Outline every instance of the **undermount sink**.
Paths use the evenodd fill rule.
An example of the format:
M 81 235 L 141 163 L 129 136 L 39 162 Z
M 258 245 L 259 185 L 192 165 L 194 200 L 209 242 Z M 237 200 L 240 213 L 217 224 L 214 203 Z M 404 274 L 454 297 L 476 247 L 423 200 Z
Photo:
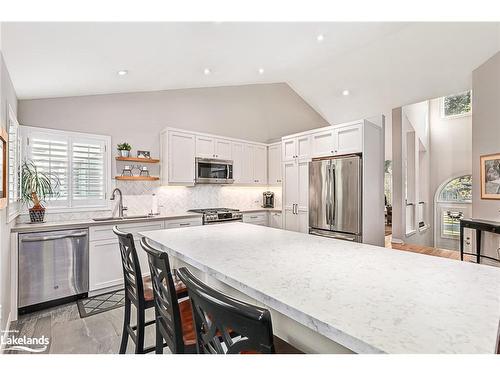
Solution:
M 94 218 L 91 220 L 96 221 L 104 221 L 121 220 L 140 219 L 144 218 L 148 218 L 151 216 L 147 215 L 132 215 L 134 216 L 118 217 L 110 217 Z

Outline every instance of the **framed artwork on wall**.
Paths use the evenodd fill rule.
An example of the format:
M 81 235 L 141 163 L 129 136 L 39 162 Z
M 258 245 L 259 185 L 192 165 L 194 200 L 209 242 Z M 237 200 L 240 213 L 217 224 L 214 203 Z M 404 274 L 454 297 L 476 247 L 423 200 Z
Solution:
M 7 159 L 8 137 L 8 133 L 4 128 L 0 128 L 0 168 L 1 166 L 0 175 L 0 209 L 6 208 L 7 203 Z
M 500 153 L 494 154 L 484 155 L 480 157 L 481 187 L 481 199 L 493 199 L 500 200 Z

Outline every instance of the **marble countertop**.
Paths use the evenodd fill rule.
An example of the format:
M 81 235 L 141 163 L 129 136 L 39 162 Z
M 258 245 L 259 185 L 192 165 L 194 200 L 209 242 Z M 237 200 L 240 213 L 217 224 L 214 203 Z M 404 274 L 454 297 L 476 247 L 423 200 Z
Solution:
M 229 223 L 217 225 L 143 232 L 141 234 L 160 244 L 172 255 L 218 279 L 223 282 L 336 342 L 358 353 L 495 353 L 500 317 L 500 268 L 395 250 L 242 223 Z
M 95 221 L 92 219 L 87 219 L 67 221 L 56 221 L 40 223 L 20 223 L 15 225 L 11 230 L 11 232 L 31 232 L 56 229 L 66 229 L 78 227 L 84 227 L 106 225 L 118 223 L 129 223 L 148 222 L 162 220 L 202 217 L 202 214 L 187 212 L 182 212 L 178 213 L 174 213 L 143 218 L 116 219 L 101 221 Z

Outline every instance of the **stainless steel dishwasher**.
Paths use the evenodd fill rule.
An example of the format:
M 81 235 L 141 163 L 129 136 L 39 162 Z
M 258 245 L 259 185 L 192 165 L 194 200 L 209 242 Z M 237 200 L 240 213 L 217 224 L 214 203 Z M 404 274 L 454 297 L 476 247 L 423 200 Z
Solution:
M 81 229 L 65 230 L 20 234 L 19 243 L 18 302 L 21 313 L 27 307 L 56 301 L 64 298 L 78 296 L 89 292 L 89 261 L 88 238 L 88 228 Z

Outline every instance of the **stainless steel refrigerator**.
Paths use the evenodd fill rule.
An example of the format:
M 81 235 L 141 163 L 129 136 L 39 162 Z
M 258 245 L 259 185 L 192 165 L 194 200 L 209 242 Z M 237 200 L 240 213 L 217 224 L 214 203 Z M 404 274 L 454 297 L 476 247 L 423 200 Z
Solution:
M 350 156 L 321 159 L 314 159 L 310 162 L 309 169 L 309 232 L 313 234 L 358 242 L 362 242 L 362 161 L 360 156 L 350 154 Z

